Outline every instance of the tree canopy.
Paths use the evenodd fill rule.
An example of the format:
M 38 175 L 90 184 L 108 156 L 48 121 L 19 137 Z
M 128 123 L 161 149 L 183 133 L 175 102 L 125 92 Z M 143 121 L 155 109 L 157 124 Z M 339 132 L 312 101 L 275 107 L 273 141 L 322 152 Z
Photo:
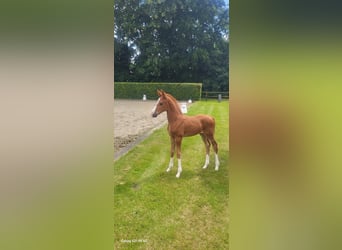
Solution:
M 223 0 L 174 0 L 170 1 L 164 0 L 116 0 L 114 7 L 114 81 L 168 82 L 202 82 L 205 90 L 228 91 L 228 42 L 228 27 L 229 23 L 228 8 Z

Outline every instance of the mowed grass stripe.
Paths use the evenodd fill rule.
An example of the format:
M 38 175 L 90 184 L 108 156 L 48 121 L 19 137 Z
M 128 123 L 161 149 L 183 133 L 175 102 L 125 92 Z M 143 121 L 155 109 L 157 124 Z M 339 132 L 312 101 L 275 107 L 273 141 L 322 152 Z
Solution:
M 177 169 L 177 163 L 176 158 L 174 167 L 170 173 L 165 173 L 169 160 L 170 142 L 166 127 L 157 130 L 148 138 L 114 163 L 114 243 L 115 249 L 228 249 L 228 106 L 228 102 L 206 101 L 194 103 L 189 110 L 189 116 L 200 113 L 214 115 L 216 122 L 216 133 L 215 137 L 219 145 L 219 157 L 221 164 L 219 172 L 214 170 L 214 156 L 211 150 L 211 161 L 207 170 L 202 169 L 205 158 L 205 149 L 200 136 L 188 137 L 183 139 L 182 148 L 182 159 L 183 171 L 179 180 L 175 177 Z M 120 240 L 134 240 L 147 240 L 147 242 L 124 243 Z

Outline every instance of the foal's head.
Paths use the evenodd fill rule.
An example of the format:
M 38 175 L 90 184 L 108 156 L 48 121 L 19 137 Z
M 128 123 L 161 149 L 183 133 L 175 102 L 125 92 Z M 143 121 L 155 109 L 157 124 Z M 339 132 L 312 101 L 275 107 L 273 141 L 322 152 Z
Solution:
M 152 111 L 152 117 L 156 117 L 161 113 L 168 110 L 169 106 L 168 100 L 166 94 L 163 90 L 157 90 L 157 91 L 159 98 L 155 106 Z

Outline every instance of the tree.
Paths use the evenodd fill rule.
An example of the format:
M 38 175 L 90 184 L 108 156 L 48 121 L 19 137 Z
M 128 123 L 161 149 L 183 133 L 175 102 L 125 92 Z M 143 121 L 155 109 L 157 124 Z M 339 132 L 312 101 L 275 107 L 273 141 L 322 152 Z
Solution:
M 126 44 L 128 43 L 120 43 L 116 38 L 114 41 L 114 66 L 115 72 L 114 77 L 114 81 L 118 81 L 121 82 L 129 80 L 130 78 L 131 71 L 130 70 L 131 60 L 133 52 L 131 48 Z
M 128 81 L 134 80 L 139 81 L 182 82 L 203 82 L 205 90 L 219 90 L 223 91 L 228 89 L 228 10 L 222 0 L 202 0 L 142 1 L 132 0 L 124 1 L 115 1 L 114 25 L 115 37 L 122 44 L 126 44 L 126 47 L 118 47 L 117 53 L 125 54 L 119 50 L 131 49 L 129 68 L 131 73 L 127 76 L 120 72 L 122 68 L 127 69 L 127 67 L 120 67 L 121 62 L 117 64 L 116 74 L 121 74 Z

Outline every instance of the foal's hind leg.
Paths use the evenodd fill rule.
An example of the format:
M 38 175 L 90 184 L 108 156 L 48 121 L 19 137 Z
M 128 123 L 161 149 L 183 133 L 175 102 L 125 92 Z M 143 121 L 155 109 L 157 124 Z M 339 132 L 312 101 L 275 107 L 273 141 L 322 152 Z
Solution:
M 211 136 L 208 136 L 208 138 L 210 141 L 213 147 L 215 154 L 215 170 L 217 171 L 219 168 L 220 163 L 218 157 L 218 146 L 216 140 L 215 140 L 213 135 L 209 135 Z
M 203 167 L 203 169 L 206 169 L 208 167 L 209 163 L 209 158 L 210 146 L 210 142 L 207 137 L 207 136 L 202 133 L 200 133 L 202 139 L 205 145 L 206 153 L 206 158 L 205 163 Z

